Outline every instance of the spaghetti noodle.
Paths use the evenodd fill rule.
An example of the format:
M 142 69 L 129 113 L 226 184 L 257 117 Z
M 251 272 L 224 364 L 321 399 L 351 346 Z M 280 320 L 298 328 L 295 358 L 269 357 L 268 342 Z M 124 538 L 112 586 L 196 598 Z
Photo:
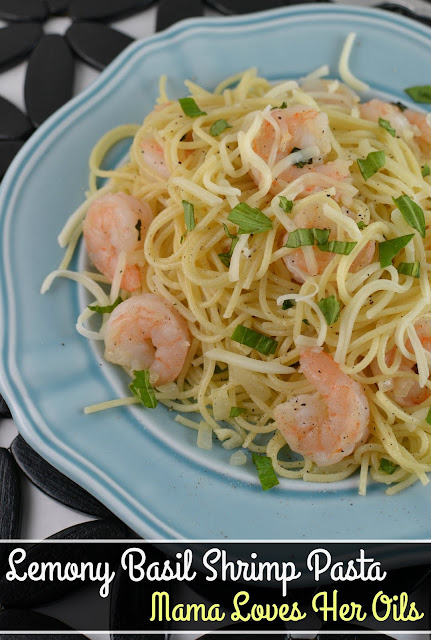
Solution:
M 145 384 L 157 400 L 178 412 L 177 421 L 197 431 L 198 447 L 211 448 L 214 433 L 226 449 L 248 450 L 269 457 L 277 476 L 316 482 L 336 482 L 360 470 L 360 493 L 366 493 L 367 476 L 390 487 L 387 493 L 395 493 L 419 479 L 425 485 L 431 466 L 431 420 L 427 421 L 431 404 L 431 296 L 428 261 L 431 245 L 426 228 L 431 216 L 431 183 L 427 175 L 431 135 L 425 116 L 377 100 L 361 105 L 355 93 L 338 81 L 322 79 L 325 68 L 299 82 L 287 81 L 273 86 L 252 69 L 224 80 L 212 93 L 188 81 L 189 98 L 179 101 L 168 98 L 163 78 L 157 105 L 140 127 L 129 125 L 110 132 L 97 144 L 90 158 L 90 190 L 87 202 L 70 218 L 59 238 L 68 249 L 59 270 L 50 275 L 42 288 L 45 292 L 57 275 L 75 279 L 88 288 L 96 301 L 79 316 L 77 329 L 88 338 L 104 340 L 115 322 L 124 321 L 124 301 L 115 308 L 115 301 L 133 299 L 133 314 L 143 301 L 162 300 L 173 332 L 184 325 L 183 341 L 187 342 L 186 354 L 174 379 L 158 385 L 151 372 Z M 131 227 L 141 245 L 116 254 L 112 273 L 88 271 L 78 274 L 66 270 L 81 233 L 83 220 L 94 203 L 114 194 L 132 197 L 148 206 L 152 218 L 145 233 L 139 221 Z M 106 151 L 118 140 L 133 135 L 129 161 L 111 172 L 99 168 Z M 337 446 L 335 459 L 324 444 L 337 428 L 354 440 L 350 449 Z M 304 374 L 310 354 L 326 354 L 329 369 L 313 373 L 319 382 Z M 87 408 L 87 413 L 141 401 L 133 396 Z M 97 306 L 106 310 L 99 331 L 85 326 Z M 125 269 L 138 269 L 139 285 L 125 291 Z M 320 455 L 306 455 L 305 437 L 310 437 Z M 344 407 L 344 412 L 336 428 L 331 406 Z M 243 464 L 247 457 L 237 451 L 231 463 Z M 98 178 L 109 178 L 109 184 L 97 190 Z M 298 417 L 291 412 L 300 398 Z

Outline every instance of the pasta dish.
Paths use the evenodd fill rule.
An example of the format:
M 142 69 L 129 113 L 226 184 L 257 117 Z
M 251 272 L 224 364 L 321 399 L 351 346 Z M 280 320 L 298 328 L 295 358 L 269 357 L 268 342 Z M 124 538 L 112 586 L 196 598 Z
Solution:
M 177 413 L 175 420 L 196 431 L 197 446 L 208 450 L 217 439 L 230 452 L 230 464 L 242 465 L 252 458 L 264 490 L 286 478 L 325 483 L 340 481 L 359 470 L 360 493 L 365 495 L 368 478 L 389 486 L 387 493 L 395 493 L 419 480 L 426 485 L 431 467 L 431 297 L 429 271 L 431 203 L 431 119 L 424 112 L 374 98 L 361 102 L 358 94 L 366 87 L 351 75 L 347 62 L 354 36 L 348 38 L 339 66 L 343 82 L 326 78 L 329 70 L 324 67 L 299 80 L 288 80 L 273 84 L 251 69 L 226 79 L 212 92 L 187 81 L 187 97 L 171 99 L 162 77 L 158 102 L 141 126 L 127 124 L 110 132 L 95 146 L 90 159 L 90 188 L 86 202 L 69 218 L 58 240 L 67 250 L 59 269 L 48 276 L 41 291 L 47 291 L 56 275 L 71 278 L 87 288 L 93 301 L 79 316 L 76 329 L 87 338 L 104 341 L 105 359 L 123 367 L 131 376 L 129 396 L 85 408 L 87 413 L 138 402 L 153 410 L 159 401 Z M 127 162 L 111 172 L 100 168 L 107 151 L 123 138 L 133 138 Z M 91 267 L 79 273 L 67 268 L 82 235 Z M 410 100 L 431 103 L 430 86 L 408 88 Z

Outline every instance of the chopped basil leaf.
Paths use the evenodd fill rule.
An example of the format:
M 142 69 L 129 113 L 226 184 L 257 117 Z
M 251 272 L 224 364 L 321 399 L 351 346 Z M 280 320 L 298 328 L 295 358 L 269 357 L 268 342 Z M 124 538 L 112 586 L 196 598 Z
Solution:
M 390 461 L 384 458 L 382 458 L 380 462 L 380 464 L 379 469 L 386 473 L 390 475 L 394 473 L 397 467 L 397 465 L 396 465 Z
M 237 235 L 234 235 L 229 232 L 227 225 L 223 223 L 224 230 L 227 236 L 232 239 L 231 246 L 229 252 L 225 253 L 218 254 L 218 256 L 225 266 L 230 267 L 230 263 L 233 252 L 237 243 L 239 239 Z
M 356 246 L 357 242 L 350 242 L 333 240 L 325 243 L 318 243 L 317 246 L 320 250 L 326 252 L 330 252 L 341 255 L 349 255 L 355 246 Z
M 226 235 L 230 238 L 233 239 L 238 237 L 234 234 L 231 234 L 226 224 L 224 223 L 223 222 L 223 227 Z
M 431 425 L 431 407 L 428 411 L 426 418 L 426 422 L 430 425 Z
M 417 204 L 408 196 L 405 194 L 397 198 L 392 198 L 395 204 L 398 208 L 408 224 L 419 232 L 423 238 L 425 238 L 426 232 L 425 220 L 424 213 L 421 207 Z
M 142 241 L 141 240 L 141 233 L 142 221 L 140 218 L 135 226 L 135 228 L 138 232 L 138 242 Z
M 297 248 L 303 246 L 308 246 L 313 245 L 316 240 L 319 244 L 323 244 L 327 242 L 329 237 L 330 231 L 329 229 L 323 229 L 313 228 L 305 229 L 299 228 L 289 233 L 288 240 L 284 246 L 288 248 Z
M 251 207 L 245 203 L 240 203 L 234 207 L 229 214 L 227 219 L 239 226 L 238 234 L 259 233 L 267 231 L 273 228 L 271 220 L 258 209 Z
M 296 304 L 297 303 L 293 300 L 284 300 L 282 304 L 282 310 L 287 310 L 295 306 Z
M 235 418 L 246 412 L 246 410 L 245 408 L 235 407 L 231 407 L 229 417 L 231 418 Z
M 193 118 L 203 115 L 208 115 L 199 108 L 194 99 L 190 97 L 180 98 L 179 102 L 184 113 L 186 115 Z
M 214 137 L 215 137 L 221 134 L 224 130 L 228 128 L 232 128 L 232 124 L 231 126 L 225 119 L 220 119 L 215 122 L 212 125 L 210 129 L 210 134 Z
M 407 106 L 402 103 L 398 101 L 399 102 L 394 102 L 390 103 L 392 104 L 398 108 L 401 112 L 404 112 L 407 108 Z
M 187 235 L 187 230 L 180 238 L 180 244 L 182 244 L 184 240 Z
M 396 130 L 392 127 L 390 122 L 389 121 L 382 118 L 379 118 L 378 122 L 379 126 L 383 128 L 389 132 L 392 137 L 396 137 Z
M 252 456 L 252 460 L 256 467 L 259 479 L 261 483 L 262 489 L 265 491 L 279 484 L 278 480 L 273 467 L 271 458 L 253 453 Z
M 425 164 L 422 168 L 421 174 L 422 172 L 422 177 L 424 177 L 424 178 L 430 175 L 431 174 L 431 170 L 428 164 Z
M 381 169 L 385 165 L 385 161 L 386 157 L 384 151 L 375 151 L 368 154 L 366 159 L 358 159 L 357 162 L 358 166 L 365 181 L 366 181 Z
M 340 304 L 338 300 L 333 295 L 326 298 L 322 298 L 318 303 L 319 308 L 324 316 L 329 327 L 338 320 L 340 313 Z
M 368 226 L 368 225 L 363 222 L 364 221 L 359 221 L 357 224 L 358 228 L 361 230 L 362 230 Z
M 410 234 L 396 238 L 379 243 L 379 258 L 381 267 L 386 267 L 392 265 L 392 260 L 411 240 L 414 236 L 414 234 Z
M 149 370 L 133 371 L 135 377 L 129 387 L 133 394 L 138 398 L 139 398 L 144 405 L 149 408 L 155 408 L 158 404 L 153 387 L 152 386 L 149 381 Z
M 248 328 L 242 325 L 238 325 L 235 329 L 231 337 L 231 339 L 244 345 L 248 346 L 265 355 L 269 355 L 274 354 L 278 346 L 278 342 L 275 340 L 258 332 Z
M 401 262 L 397 267 L 397 271 L 401 274 L 407 275 L 412 277 L 419 278 L 420 276 L 420 264 L 419 260 L 414 262 L 410 263 Z
M 309 323 L 308 319 L 303 319 L 302 321 L 306 326 L 307 324 L 307 326 L 311 324 Z
M 192 231 L 196 225 L 194 213 L 194 205 L 186 200 L 183 200 L 182 203 L 184 211 L 184 215 L 186 227 L 188 231 Z
M 419 85 L 408 88 L 404 90 L 415 102 L 420 103 L 431 103 L 431 85 Z
M 109 313 L 110 313 L 122 302 L 122 298 L 121 297 L 117 297 L 117 299 L 111 305 L 103 306 L 96 305 L 92 306 L 93 305 L 88 305 L 89 309 L 96 312 L 100 314 Z
M 279 109 L 283 109 L 287 108 L 287 104 L 284 100 L 283 103 L 278 107 L 272 107 L 271 110 Z
M 279 205 L 281 209 L 287 213 L 291 213 L 294 204 L 293 201 L 289 200 L 284 196 L 279 196 Z
M 295 166 L 300 169 L 304 167 L 304 166 L 308 164 L 308 165 L 312 164 L 313 160 L 311 157 L 308 161 L 300 161 L 293 166 Z M 291 152 L 292 153 L 299 151 L 301 151 L 301 149 L 297 147 L 294 147 Z

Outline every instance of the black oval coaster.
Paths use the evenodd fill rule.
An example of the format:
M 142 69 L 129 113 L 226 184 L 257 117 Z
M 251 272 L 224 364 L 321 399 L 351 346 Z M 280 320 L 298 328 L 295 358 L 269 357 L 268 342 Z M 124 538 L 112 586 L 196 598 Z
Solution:
M 69 10 L 70 15 L 73 19 L 88 20 L 112 20 L 131 15 L 148 7 L 156 0 L 72 0 Z
M 71 0 L 45 0 L 46 4 L 47 3 L 50 14 L 55 15 L 64 13 L 68 10 Z
M 0 140 L 11 139 L 23 139 L 29 136 L 33 129 L 33 127 L 28 117 L 13 104 L 6 99 L 0 96 Z
M 12 456 L 8 450 L 4 448 L 0 448 L 0 539 L 14 539 L 19 537 L 20 527 L 21 495 L 19 472 L 18 468 Z
M 8 406 L 7 405 L 3 397 L 0 394 L 0 418 L 11 418 L 12 416 Z
M 179 2 L 176 0 L 160 0 L 157 10 L 156 31 L 160 31 L 165 29 L 177 22 L 183 19 L 194 17 L 198 17 L 203 15 L 203 7 L 202 0 L 182 0 Z
M 34 125 L 38 126 L 72 97 L 74 76 L 74 61 L 72 53 L 64 37 L 56 34 L 49 34 L 43 36 L 30 57 L 27 69 L 24 89 L 27 112 Z
M 75 22 L 68 29 L 65 36 L 71 48 L 75 53 L 79 57 L 92 66 L 100 70 L 104 69 L 119 53 L 133 41 L 133 38 L 102 23 L 88 22 Z
M 10 634 L 4 632 L 11 631 L 72 631 L 74 630 L 63 622 L 49 616 L 33 611 L 15 610 L 9 609 L 0 612 L 0 632 L 2 640 L 18 640 L 18 635 Z M 65 640 L 69 638 L 83 639 L 87 637 L 79 634 L 61 636 L 57 635 L 53 636 L 44 634 L 37 634 L 33 633 L 27 636 L 20 634 L 19 639 L 22 640 L 27 637 L 33 640 L 46 640 L 52 638 Z
M 0 0 L 0 19 L 8 21 L 28 22 L 33 21 L 44 21 L 48 15 L 48 10 L 47 6 L 43 0 Z
M 2 71 L 15 65 L 32 51 L 39 41 L 43 34 L 43 30 L 41 25 L 36 23 L 23 23 L 10 25 L 0 29 L 0 67 Z
M 286 6 L 286 4 L 293 4 L 293 2 L 286 2 L 282 0 L 204 0 L 209 5 L 222 13 L 230 15 L 235 14 L 242 14 L 256 12 Z M 312 0 L 306 0 L 302 2 L 300 1 L 294 4 L 300 4 L 309 2 Z
M 29 546 L 26 550 L 26 557 L 19 562 L 19 574 L 23 576 L 32 562 L 40 566 L 44 563 L 60 563 L 63 568 L 68 563 L 109 563 L 110 573 L 118 566 L 121 553 L 122 545 L 94 544 L 48 544 L 53 540 L 71 541 L 78 540 L 121 540 L 127 538 L 127 527 L 115 518 L 79 524 L 63 530 L 46 539 L 46 541 Z M 12 580 L 6 580 L 5 576 L 0 579 L 0 603 L 7 608 L 31 608 L 41 606 L 63 597 L 89 583 L 87 576 L 85 580 L 76 580 L 72 581 L 62 580 L 55 574 L 52 580 L 46 581 L 34 581 L 28 579 L 24 581 Z M 8 570 L 11 561 L 9 555 Z
M 24 144 L 24 141 L 16 140 L 4 140 L 0 142 L 0 179 L 4 176 L 10 164 L 15 156 Z
M 9 540 L 19 538 L 20 534 L 21 494 L 21 486 L 19 474 L 19 470 L 10 452 L 6 449 L 0 447 L 0 540 Z M 0 542 L 0 576 L 3 575 L 3 571 L 9 554 L 11 550 L 12 545 L 5 542 Z
M 28 445 L 20 435 L 15 438 L 11 446 L 11 451 L 17 463 L 26 476 L 42 491 L 54 499 L 68 507 L 94 517 L 108 517 L 112 515 L 110 511 L 95 498 L 82 488 L 53 467 Z

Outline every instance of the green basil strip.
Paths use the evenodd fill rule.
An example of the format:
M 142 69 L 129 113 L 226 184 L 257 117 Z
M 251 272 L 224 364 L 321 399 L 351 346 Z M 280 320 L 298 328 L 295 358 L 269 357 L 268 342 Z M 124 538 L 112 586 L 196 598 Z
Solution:
M 415 102 L 420 103 L 431 103 L 431 85 L 417 85 L 404 90 Z
M 111 305 L 103 306 L 96 305 L 92 306 L 93 305 L 88 305 L 89 309 L 96 312 L 100 314 L 109 313 L 110 313 L 123 301 L 121 297 L 118 297 Z
M 239 226 L 238 234 L 261 233 L 272 229 L 273 227 L 271 220 L 258 209 L 251 207 L 245 203 L 240 203 L 234 207 L 229 214 L 227 219 L 232 222 Z
M 422 168 L 422 169 L 421 173 L 424 178 L 430 175 L 431 174 L 431 170 L 428 164 L 425 164 Z
M 195 228 L 196 224 L 194 212 L 194 205 L 186 200 L 183 200 L 182 203 L 184 211 L 185 224 L 188 231 L 192 231 Z
M 416 278 L 420 277 L 420 261 L 416 261 L 411 263 L 401 262 L 397 267 L 397 271 L 402 274 Z
M 229 417 L 231 418 L 235 418 L 246 412 L 246 410 L 245 408 L 235 407 L 231 407 Z
M 133 394 L 148 408 L 155 408 L 158 404 L 153 387 L 152 386 L 149 381 L 149 370 L 133 371 L 135 377 L 129 387 Z
M 281 209 L 287 213 L 291 213 L 294 204 L 293 201 L 289 200 L 285 197 L 283 196 L 279 196 L 279 205 Z
M 407 235 L 396 238 L 379 243 L 379 255 L 380 265 L 382 268 L 392 265 L 392 260 L 411 240 L 414 236 L 414 234 Z
M 195 118 L 202 115 L 208 115 L 199 108 L 194 99 L 190 97 L 185 98 L 179 98 L 179 102 L 184 113 L 186 115 L 192 118 Z
M 258 332 L 248 328 L 242 325 L 238 325 L 235 329 L 231 337 L 231 339 L 242 344 L 250 347 L 262 354 L 268 356 L 275 353 L 279 343 L 275 340 Z
M 279 484 L 278 480 L 273 467 L 271 458 L 261 455 L 252 452 L 252 461 L 256 467 L 259 479 L 261 483 L 262 489 L 265 491 Z
M 426 418 L 426 422 L 430 425 L 431 425 L 431 407 L 428 411 Z
M 424 213 L 421 207 L 417 204 L 408 196 L 405 194 L 397 198 L 392 198 L 395 204 L 402 214 L 404 218 L 409 225 L 420 233 L 423 238 L 425 238 L 426 232 L 425 220 Z
M 368 225 L 363 222 L 364 221 L 359 221 L 357 224 L 358 228 L 361 230 L 362 230 L 368 226 Z
M 341 255 L 349 255 L 355 246 L 356 246 L 357 242 L 350 242 L 333 240 L 328 242 L 320 244 L 318 242 L 317 246 L 320 250 L 326 252 L 330 252 Z
M 390 133 L 391 136 L 394 137 L 396 136 L 396 130 L 392 127 L 390 122 L 389 121 L 382 118 L 379 118 L 378 122 L 379 126 L 383 128 Z
M 319 301 L 318 305 L 321 311 L 324 316 L 329 327 L 338 320 L 340 313 L 340 304 L 338 300 L 333 296 L 329 296 L 328 298 L 324 298 Z
M 232 128 L 232 124 L 231 126 L 225 119 L 219 119 L 213 123 L 210 129 L 210 134 L 214 137 L 216 137 L 221 134 L 224 130 L 228 128 Z
M 368 154 L 366 159 L 358 159 L 357 162 L 358 166 L 365 181 L 366 181 L 381 169 L 385 164 L 386 157 L 384 151 L 375 151 Z
M 284 300 L 282 304 L 282 310 L 287 310 L 295 306 L 296 304 L 297 303 L 293 300 Z
M 380 462 L 380 464 L 379 469 L 388 474 L 392 475 L 395 471 L 397 467 L 397 465 L 396 465 L 390 461 L 384 458 L 382 458 Z
M 230 233 L 227 225 L 223 223 L 224 230 L 227 236 L 232 239 L 231 246 L 229 252 L 225 253 L 218 254 L 218 256 L 225 266 L 230 267 L 231 258 L 236 245 L 239 240 L 238 236 Z
M 297 248 L 303 246 L 307 246 L 314 245 L 316 240 L 319 244 L 324 244 L 328 241 L 330 230 L 326 229 L 311 228 L 307 229 L 299 228 L 289 233 L 288 240 L 284 246 L 288 248 Z

